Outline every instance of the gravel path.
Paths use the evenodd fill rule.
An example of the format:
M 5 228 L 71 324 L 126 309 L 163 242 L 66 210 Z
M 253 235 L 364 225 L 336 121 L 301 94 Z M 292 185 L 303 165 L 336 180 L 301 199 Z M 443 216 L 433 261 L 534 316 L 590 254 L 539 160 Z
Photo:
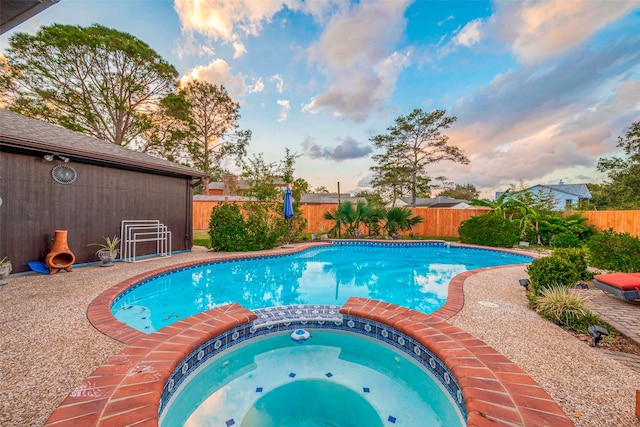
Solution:
M 62 272 L 52 275 L 32 275 L 8 278 L 9 284 L 0 288 L 0 376 L 4 385 L 0 390 L 0 425 L 8 427 L 41 426 L 70 391 L 108 358 L 121 350 L 124 345 L 105 336 L 93 328 L 86 318 L 86 308 L 95 297 L 118 282 L 146 271 L 177 263 L 223 256 L 208 252 L 202 248 L 194 248 L 193 252 L 174 255 L 170 258 L 132 264 L 118 263 L 113 268 L 102 268 L 97 265 L 74 269 L 72 273 Z M 528 309 L 523 288 L 517 285 L 517 280 L 525 276 L 523 267 L 511 267 L 480 273 L 465 282 L 465 305 L 462 311 L 452 318 L 451 322 L 483 340 L 512 360 L 539 382 L 574 420 L 576 426 L 605 426 L 638 427 L 640 423 L 635 416 L 635 389 L 640 387 L 640 375 L 609 358 L 555 326 L 543 320 Z

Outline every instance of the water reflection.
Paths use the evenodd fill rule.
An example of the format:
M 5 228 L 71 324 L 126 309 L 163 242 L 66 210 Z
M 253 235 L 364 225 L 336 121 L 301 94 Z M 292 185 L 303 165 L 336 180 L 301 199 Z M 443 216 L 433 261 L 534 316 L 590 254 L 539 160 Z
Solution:
M 476 251 L 457 248 L 384 248 L 383 247 L 335 247 L 317 248 L 290 256 L 209 264 L 159 277 L 129 292 L 111 308 L 117 318 L 135 328 L 147 332 L 151 332 L 185 317 L 235 301 L 250 309 L 272 306 L 299 304 L 326 304 L 341 305 L 353 296 L 382 300 L 405 306 L 427 313 L 437 310 L 446 301 L 449 281 L 454 276 L 469 269 L 487 266 L 530 262 L 527 258 L 488 251 Z

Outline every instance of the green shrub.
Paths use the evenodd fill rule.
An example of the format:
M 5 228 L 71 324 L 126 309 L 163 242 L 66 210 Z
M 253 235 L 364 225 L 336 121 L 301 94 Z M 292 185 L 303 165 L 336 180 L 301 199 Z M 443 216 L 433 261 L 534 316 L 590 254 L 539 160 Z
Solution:
M 590 264 L 594 267 L 606 270 L 624 272 L 635 272 L 640 271 L 640 239 L 627 233 L 617 233 L 610 229 L 593 235 L 587 242 L 586 245 L 589 251 L 588 255 Z
M 604 327 L 608 326 L 597 316 L 590 311 L 588 304 L 588 298 L 567 287 L 561 286 L 553 286 L 541 291 L 540 295 L 534 300 L 534 309 L 541 315 L 556 324 L 563 327 L 574 331 L 587 333 L 590 325 L 598 325 Z
M 248 202 L 241 206 L 234 203 L 225 203 L 214 207 L 211 214 L 209 225 L 209 235 L 211 239 L 211 247 L 217 251 L 253 251 L 273 248 L 279 244 L 283 239 L 286 231 L 284 219 L 282 215 L 275 204 Z
M 530 288 L 535 296 L 540 295 L 543 290 L 554 286 L 562 286 L 569 287 L 574 285 L 578 279 L 578 273 L 573 264 L 564 258 L 552 255 L 553 256 L 544 257 L 536 259 L 526 268 L 529 275 L 530 283 Z
M 585 280 L 592 279 L 593 275 L 594 274 L 588 271 L 587 254 L 587 250 L 584 248 L 556 248 L 553 252 L 553 256 L 557 256 L 563 258 L 571 263 L 575 268 L 578 275 L 578 279 Z
M 573 232 L 562 232 L 554 236 L 551 243 L 554 248 L 577 248 L 582 246 L 583 244 L 579 237 L 572 233 Z
M 489 214 L 479 216 L 475 216 L 462 222 L 458 230 L 461 242 L 482 245 L 500 247 L 513 247 L 519 240 L 519 232 L 517 224 L 498 215 Z

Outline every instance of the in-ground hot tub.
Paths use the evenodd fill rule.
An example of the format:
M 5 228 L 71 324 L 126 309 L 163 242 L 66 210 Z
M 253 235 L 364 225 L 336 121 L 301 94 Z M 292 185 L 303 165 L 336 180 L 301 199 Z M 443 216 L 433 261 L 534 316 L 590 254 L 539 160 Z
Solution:
M 192 352 L 174 371 L 163 391 L 160 409 L 160 426 L 234 425 L 258 427 L 275 426 L 338 426 L 345 427 L 395 425 L 466 426 L 466 410 L 460 387 L 441 360 L 415 340 L 389 326 L 356 317 L 338 315 L 338 307 L 324 306 L 297 306 L 255 311 L 260 316 L 273 319 L 273 311 L 278 312 L 282 319 L 268 323 L 260 322 L 235 328 L 207 342 Z M 290 332 L 303 327 L 311 333 L 308 340 L 292 341 Z M 304 317 L 313 314 L 328 320 L 311 320 Z

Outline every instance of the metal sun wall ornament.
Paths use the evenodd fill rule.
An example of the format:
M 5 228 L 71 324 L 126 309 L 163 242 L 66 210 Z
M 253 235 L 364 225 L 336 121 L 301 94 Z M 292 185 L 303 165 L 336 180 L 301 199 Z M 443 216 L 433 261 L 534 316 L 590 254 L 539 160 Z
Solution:
M 51 169 L 51 174 L 54 181 L 60 184 L 70 184 L 74 182 L 77 178 L 77 173 L 72 167 L 65 165 L 57 165 Z

